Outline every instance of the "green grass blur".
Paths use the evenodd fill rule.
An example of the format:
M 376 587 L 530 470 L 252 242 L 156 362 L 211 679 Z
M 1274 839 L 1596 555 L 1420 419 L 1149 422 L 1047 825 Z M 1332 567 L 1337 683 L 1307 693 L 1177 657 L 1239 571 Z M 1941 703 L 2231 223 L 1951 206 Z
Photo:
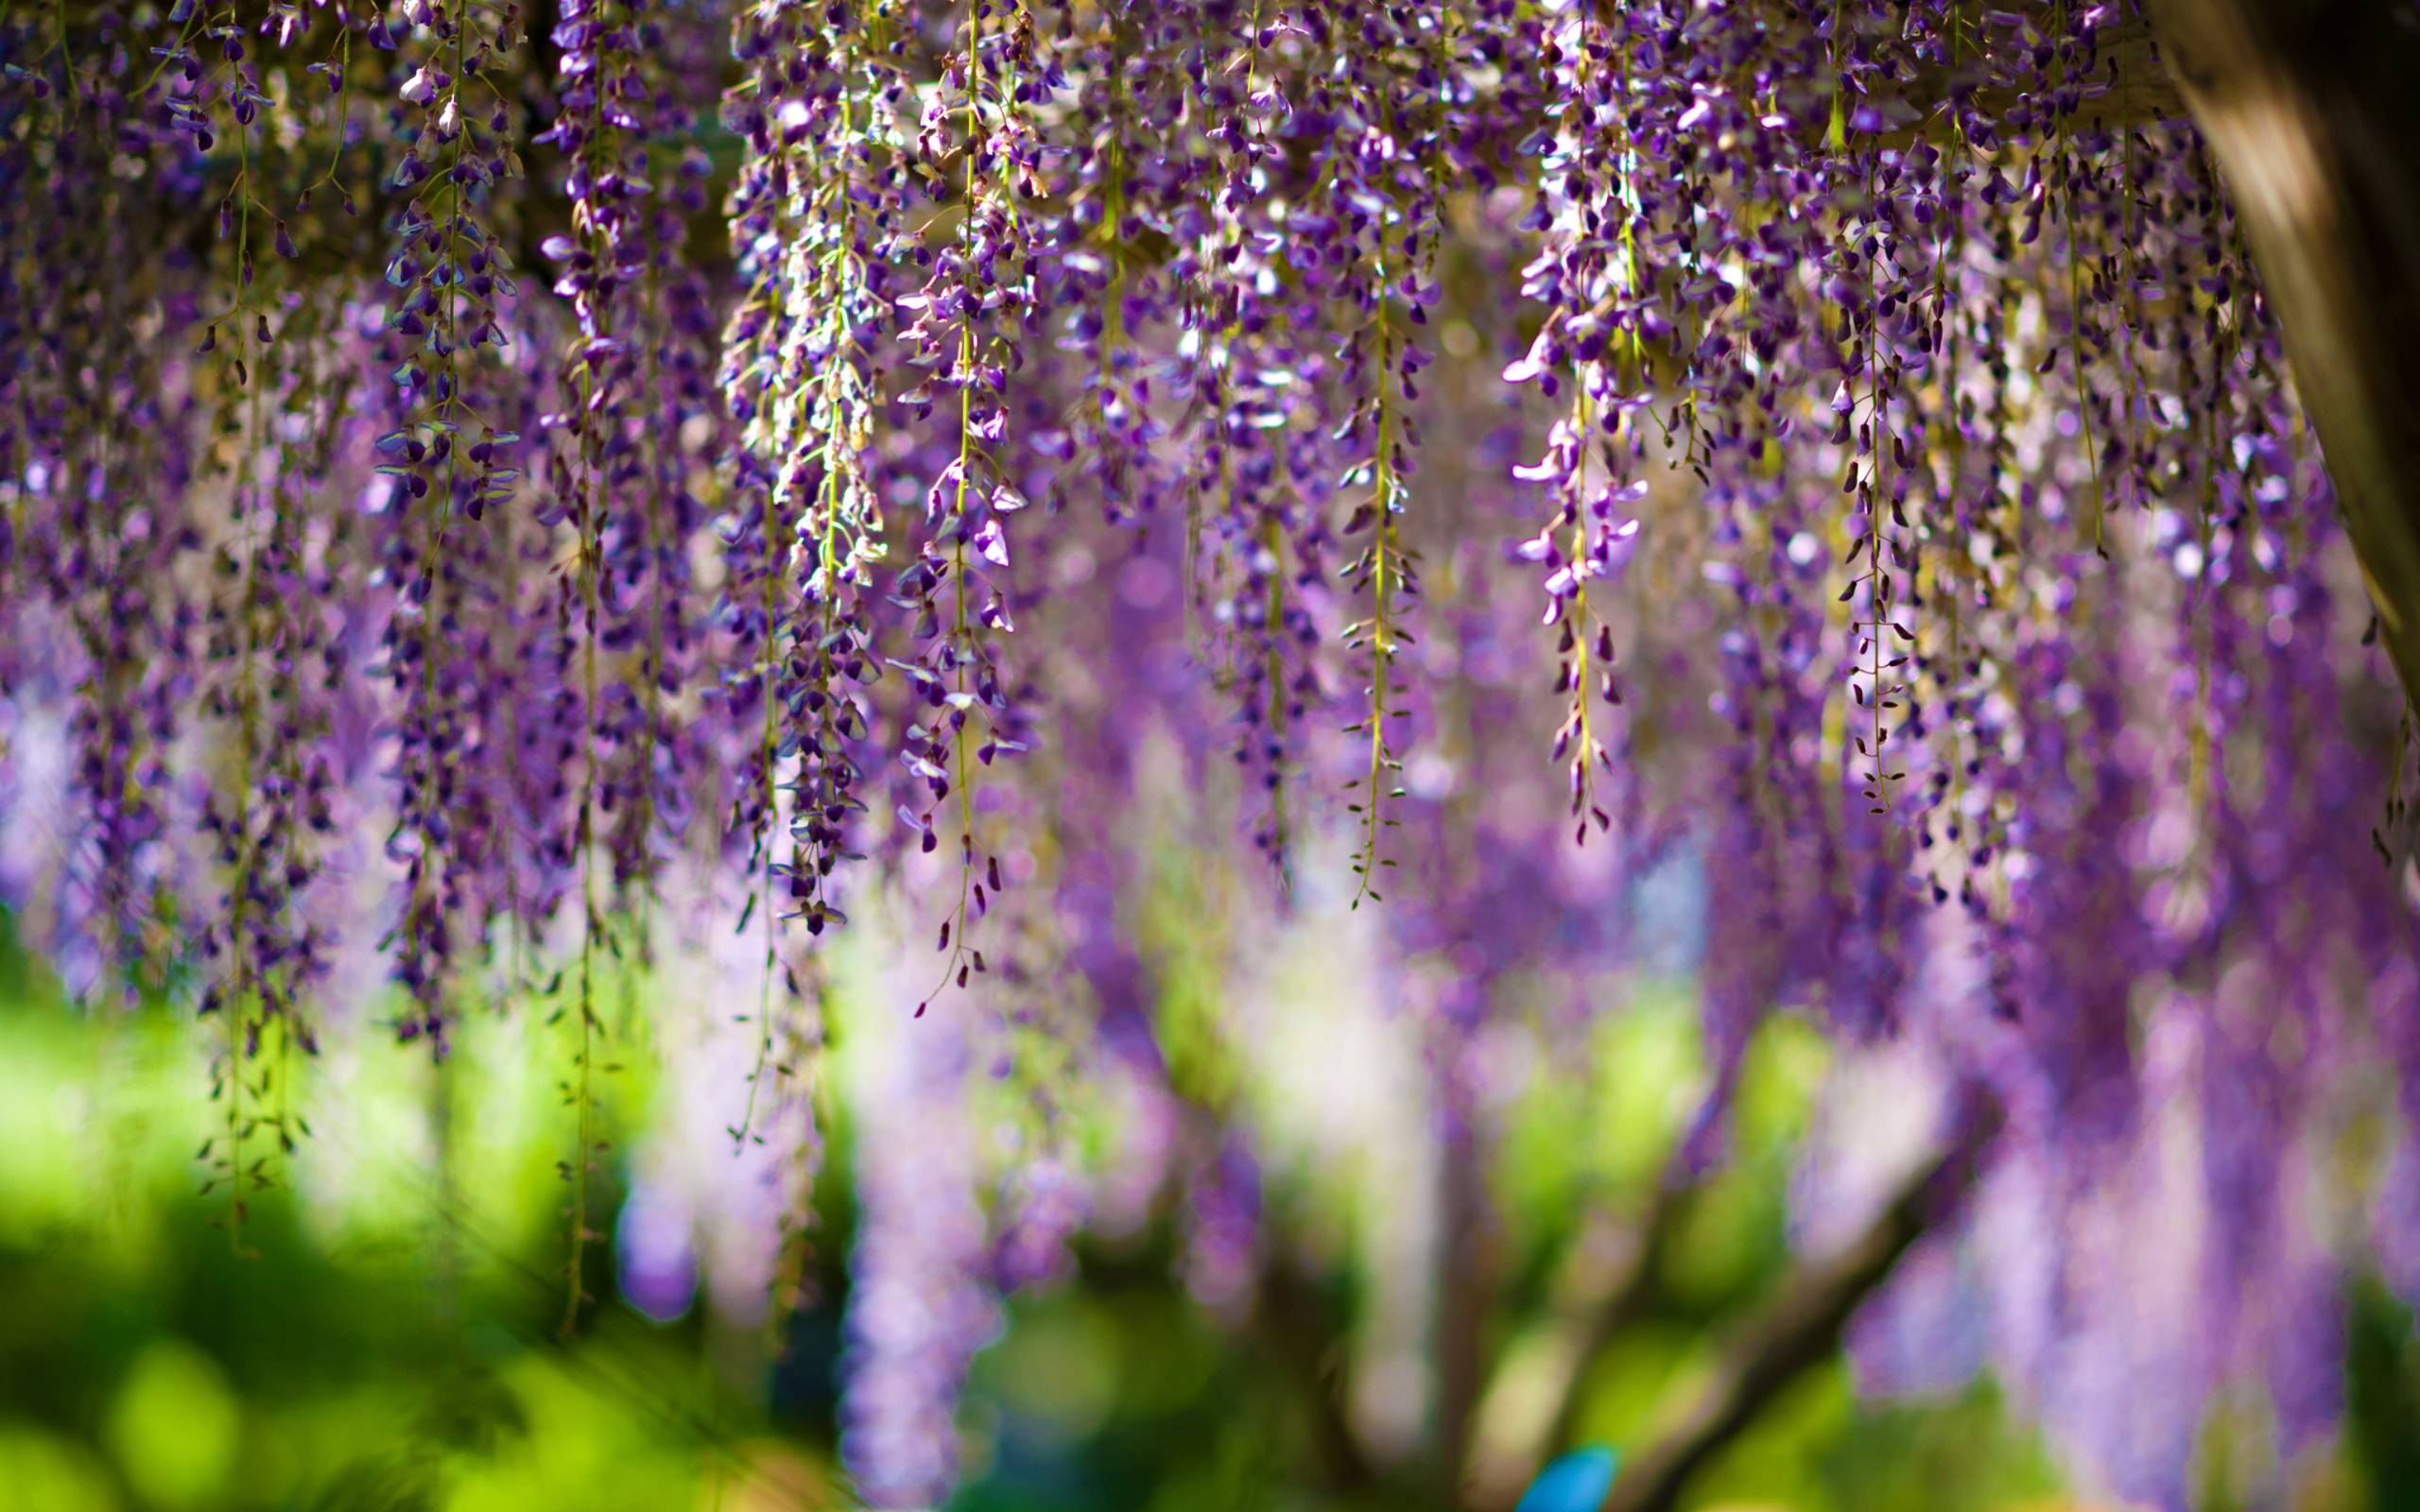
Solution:
M 215 1129 L 205 1028 L 164 1010 L 76 1011 L 18 954 L 0 943 L 0 1512 L 479 1512 L 819 1508 L 854 1506 L 837 1462 L 836 1403 L 849 1226 L 847 1108 L 837 1105 L 810 1301 L 776 1361 L 762 1332 L 695 1309 L 672 1324 L 652 1323 L 616 1298 L 607 1246 L 591 1246 L 592 1307 L 577 1338 L 560 1336 L 565 1278 L 556 1047 L 542 1027 L 501 1017 L 471 1023 L 444 1084 L 419 1053 L 369 1033 L 338 1037 L 309 1071 L 315 1097 L 344 1100 L 346 1134 L 307 1140 L 281 1186 L 254 1194 L 239 1243 L 224 1191 L 205 1194 L 196 1146 Z M 1158 1221 L 1117 1242 L 1086 1241 L 1074 1284 L 1013 1302 L 1006 1334 L 977 1361 L 961 1420 L 971 1475 L 952 1505 L 967 1512 L 1201 1512 L 1454 1507 L 1428 1447 L 1389 1458 L 1370 1483 L 1340 1488 L 1323 1470 L 1311 1383 L 1263 1338 L 1202 1310 L 1179 1284 L 1174 1222 Z M 1544 1078 L 1512 1115 L 1493 1172 L 1503 1262 L 1481 1335 L 1493 1376 L 1525 1369 L 1551 1324 L 1556 1279 L 1588 1212 L 1635 1211 L 1687 1110 L 1697 1057 L 1690 1005 L 1673 993 L 1590 1032 L 1582 1075 Z M 1685 1504 L 1701 1512 L 2040 1512 L 2073 1506 L 2045 1449 L 1987 1382 L 1927 1402 L 1860 1401 L 1840 1360 L 1800 1381 L 1696 1479 Z M 1644 1444 L 1703 1369 L 1725 1322 L 1768 1290 L 1788 1263 L 1783 1196 L 1825 1057 L 1815 1036 L 1784 1024 L 1757 1042 L 1745 1089 L 1737 1156 L 1669 1228 L 1647 1310 L 1585 1367 L 1576 1421 L 1582 1441 Z M 2356 1307 L 2353 1424 L 2344 1452 L 2299 1478 L 2301 1512 L 2394 1512 L 2411 1469 L 2416 1361 L 2409 1315 L 2373 1290 Z M 1313 1269 L 1312 1300 L 1349 1346 L 1368 1325 L 1383 1264 L 1348 1217 Z M 1273 1212 L 1360 1212 L 1352 1169 L 1286 1172 Z M 656 1111 L 642 1056 L 607 1095 L 617 1150 L 635 1146 Z M 1194 1044 L 1189 1071 L 1249 1103 L 1248 1065 Z

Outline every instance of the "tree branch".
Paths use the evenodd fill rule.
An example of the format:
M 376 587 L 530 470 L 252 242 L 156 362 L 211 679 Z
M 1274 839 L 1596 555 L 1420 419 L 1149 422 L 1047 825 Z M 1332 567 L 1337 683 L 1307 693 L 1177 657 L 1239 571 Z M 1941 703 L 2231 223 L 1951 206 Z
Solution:
M 1374 1485 L 1377 1475 L 1347 1412 L 1343 1332 L 1311 1280 L 1277 1243 L 1270 1243 L 1258 1274 L 1251 1321 L 1269 1356 L 1298 1383 L 1309 1410 L 1310 1434 L 1327 1488 L 1338 1495 L 1362 1491 Z
M 1471 1428 L 1481 1406 L 1487 1324 L 1499 1269 L 1487 1190 L 1487 1145 L 1477 1129 L 1465 1127 L 1446 1137 L 1440 1153 L 1440 1220 L 1435 1356 L 1436 1422 L 1440 1480 L 1447 1487 L 1462 1486 L 1474 1439 Z
M 1841 1252 L 1793 1273 L 1775 1300 L 1743 1328 L 1725 1349 L 1711 1379 L 1666 1437 L 1622 1469 L 1603 1512 L 1668 1512 L 1686 1479 L 1806 1369 L 1831 1357 L 1851 1314 L 1889 1276 L 1901 1257 L 1954 1202 L 1969 1182 L 1979 1142 L 1970 1136 L 1918 1170 L 1864 1232 Z
M 1654 1257 L 1680 1206 L 1684 1186 L 1674 1171 L 1658 1182 L 1648 1211 L 1624 1223 L 1599 1214 L 1577 1237 L 1555 1284 L 1555 1318 L 1545 1340 L 1510 1368 L 1498 1367 L 1471 1419 L 1472 1435 L 1463 1479 L 1466 1504 L 1480 1509 L 1509 1509 L 1552 1452 L 1569 1442 L 1582 1400 L 1586 1367 L 1620 1330 L 1636 1320 L 1653 1296 Z

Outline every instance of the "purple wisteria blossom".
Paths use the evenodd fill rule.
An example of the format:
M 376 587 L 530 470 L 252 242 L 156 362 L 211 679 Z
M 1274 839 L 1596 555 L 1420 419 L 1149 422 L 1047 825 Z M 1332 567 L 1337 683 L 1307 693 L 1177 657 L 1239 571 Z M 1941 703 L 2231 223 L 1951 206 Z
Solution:
M 1796 1014 L 1845 1047 L 1919 1045 L 1977 1133 L 1973 1174 L 1858 1346 L 1879 1384 L 1936 1324 L 2121 1491 L 2171 1503 L 2211 1404 L 2256 1389 L 2288 1455 L 2337 1418 L 2338 1289 L 2366 1263 L 2420 1287 L 2420 999 L 2411 720 L 2386 650 L 2411 617 L 2327 472 L 2328 405 L 2300 373 L 2240 215 L 2135 3 L 1179 0 L 568 0 L 539 12 L 476 1 L 96 4 L 0 17 L 0 878 L 14 928 L 95 1012 L 138 998 L 203 1014 L 224 1123 L 204 1156 L 241 1199 L 302 1134 L 282 1089 L 331 1026 L 380 1022 L 441 1056 L 473 1008 L 538 1009 L 567 1040 L 572 1323 L 610 1161 L 591 1115 L 624 1025 L 600 1001 L 709 929 L 753 966 L 737 1143 L 777 1147 L 784 1234 L 804 1231 L 827 1027 L 867 912 L 915 926 L 888 1101 L 855 1137 L 861 1179 L 843 1457 L 876 1503 L 924 1505 L 953 1484 L 955 1398 L 1004 1291 L 1064 1277 L 1099 1194 L 1080 1133 L 1101 1087 L 1150 1104 L 1154 1132 L 1106 1211 L 1175 1214 L 1197 1295 L 1241 1316 L 1271 1255 L 1258 1148 L 1236 1102 L 1223 919 L 1377 917 L 1372 989 L 1413 1021 L 1448 1137 L 1490 1140 L 1489 1056 L 1518 1026 L 1582 1029 L 1680 954 L 1701 1002 L 1710 1088 L 1683 1133 L 1680 1177 L 1721 1161 L 1758 1031 Z M 1702 949 L 1662 950 L 1648 895 L 1678 875 L 1703 882 Z M 2151 1203 L 2199 1227 L 2154 1246 L 2124 1222 Z M 2374 1122 L 2379 1161 L 2338 1158 Z

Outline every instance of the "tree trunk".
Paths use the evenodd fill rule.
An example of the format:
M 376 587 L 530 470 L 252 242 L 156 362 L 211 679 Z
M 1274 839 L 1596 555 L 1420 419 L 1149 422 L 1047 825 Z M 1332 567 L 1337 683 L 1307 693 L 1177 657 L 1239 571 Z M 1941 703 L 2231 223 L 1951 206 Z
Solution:
M 2215 157 L 2249 239 L 2264 294 L 2281 324 L 2298 395 L 2317 436 L 2378 616 L 2380 635 L 2408 691 L 2420 688 L 2420 10 L 2394 0 L 2149 0 L 2166 62 Z

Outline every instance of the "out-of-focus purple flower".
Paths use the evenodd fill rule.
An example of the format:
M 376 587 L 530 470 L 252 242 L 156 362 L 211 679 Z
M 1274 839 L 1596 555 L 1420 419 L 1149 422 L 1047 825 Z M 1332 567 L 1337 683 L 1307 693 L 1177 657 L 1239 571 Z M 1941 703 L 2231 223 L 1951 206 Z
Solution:
M 993 1280 L 1003 1294 L 1049 1284 L 1063 1280 L 1073 1266 L 1067 1245 L 1083 1224 L 1089 1206 L 1085 1192 L 1073 1172 L 1058 1160 L 1041 1159 L 1019 1168 L 1003 1201 L 1001 1231 L 994 1246 Z
M 1251 1304 L 1255 1293 L 1262 1239 L 1260 1229 L 1262 1195 L 1258 1164 L 1238 1134 L 1217 1150 L 1188 1187 L 1188 1209 L 1184 1270 L 1185 1283 L 1198 1301 L 1216 1312 L 1232 1314 Z
M 623 1298 L 643 1315 L 660 1324 L 675 1321 L 688 1310 L 697 1291 L 700 1269 L 692 1212 L 669 1191 L 642 1178 L 625 1200 L 614 1228 L 617 1280 Z
M 977 1194 L 977 1155 L 965 1095 L 968 1064 L 964 1034 L 952 1016 L 942 1012 L 890 1026 L 888 1068 L 863 1105 L 856 1188 L 860 1211 L 845 1330 L 841 1453 L 861 1496 L 876 1507 L 926 1507 L 944 1501 L 959 1473 L 955 1413 L 969 1363 L 1000 1326 L 985 1218 Z

